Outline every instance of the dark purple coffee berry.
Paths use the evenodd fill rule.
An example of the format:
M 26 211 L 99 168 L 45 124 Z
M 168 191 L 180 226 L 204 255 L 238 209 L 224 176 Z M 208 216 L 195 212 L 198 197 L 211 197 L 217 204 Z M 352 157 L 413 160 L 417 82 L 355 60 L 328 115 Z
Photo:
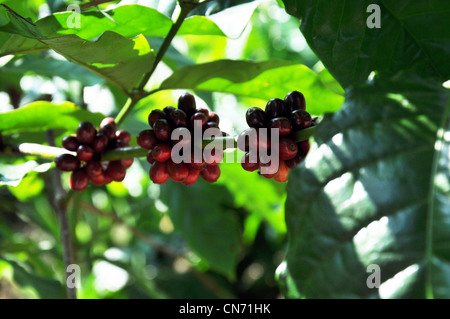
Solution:
M 114 125 L 115 129 L 117 126 L 115 122 L 114 118 L 110 117 L 107 117 L 103 119 L 100 124 L 100 128 L 101 128 L 109 124 L 110 124 Z
M 176 108 L 172 106 L 166 106 L 163 110 L 163 111 L 168 119 L 169 117 L 170 119 L 171 114 L 175 109 L 176 111 Z
M 84 161 L 90 161 L 92 158 L 94 154 L 93 148 L 88 145 L 80 145 L 78 149 L 77 150 L 77 156 L 79 160 Z
M 105 172 L 105 175 L 108 176 L 114 181 L 120 182 L 123 181 L 126 175 L 126 169 L 122 162 L 123 161 L 118 160 L 117 161 L 113 161 L 109 162 L 108 166 Z
M 299 130 L 307 128 L 311 126 L 312 124 L 312 120 L 310 114 L 304 110 L 294 110 L 290 115 L 290 119 L 294 129 Z
M 300 109 L 305 110 L 306 109 L 306 105 L 305 98 L 303 94 L 297 91 L 290 91 L 285 97 L 284 102 L 285 100 L 286 110 L 289 115 L 292 111 Z
M 183 110 L 188 116 L 190 115 L 191 116 L 194 112 L 195 114 L 196 104 L 195 99 L 193 95 L 187 92 L 186 92 L 180 96 L 178 100 L 178 109 Z
M 77 137 L 80 143 L 83 144 L 90 144 L 93 140 L 97 132 L 96 129 L 92 123 L 85 121 L 80 123 L 77 129 Z
M 197 127 L 201 126 L 202 127 L 207 123 L 208 119 L 208 117 L 202 112 L 197 112 L 193 114 L 190 120 L 190 123 L 192 127 Z
M 131 141 L 131 135 L 128 131 L 124 130 L 118 130 L 120 131 L 116 131 L 116 138 L 124 141 L 128 143 Z
M 187 125 L 187 117 L 186 113 L 182 110 L 178 109 L 176 109 L 172 111 L 170 117 L 171 123 L 176 127 L 186 127 Z
M 70 151 L 76 151 L 78 148 L 80 144 L 78 140 L 75 136 L 65 136 L 62 140 L 62 146 L 66 149 Z
M 157 138 L 162 141 L 166 141 L 170 140 L 171 136 L 171 133 L 172 129 L 168 121 L 164 119 L 158 119 L 154 124 L 153 131 Z
M 260 128 L 265 126 L 266 122 L 266 114 L 261 108 L 257 107 L 252 107 L 247 110 L 246 115 L 246 120 L 249 127 L 256 128 Z
M 102 133 L 97 133 L 92 143 L 92 148 L 95 154 L 96 153 L 101 153 L 105 150 L 108 145 L 109 141 L 107 136 Z
M 99 163 L 101 162 L 93 161 L 88 161 L 85 166 L 86 172 L 90 178 L 100 175 L 103 173 L 103 169 L 101 164 Z
M 265 110 L 267 120 L 268 119 L 285 116 L 286 112 L 285 108 L 285 104 L 283 100 L 276 98 L 270 99 L 267 104 Z
M 148 122 L 151 127 L 153 127 L 155 122 L 160 119 L 167 119 L 167 117 L 164 111 L 157 109 L 153 110 L 152 110 L 148 118 Z
M 208 122 L 215 122 L 218 126 L 220 123 L 220 118 L 217 113 L 213 112 L 209 112 L 209 118 Z
M 108 139 L 110 141 L 116 138 L 116 126 L 117 125 L 109 123 L 111 124 L 107 124 L 102 127 L 101 127 L 99 132 L 105 135 Z
M 56 166 L 59 170 L 68 172 L 77 170 L 80 166 L 80 161 L 77 157 L 70 154 L 60 154 L 62 155 L 58 155 L 55 159 L 55 164 Z
M 71 173 L 71 177 L 70 175 L 69 185 L 72 190 L 80 192 L 86 189 L 89 183 L 89 178 L 84 168 L 80 168 Z
M 292 130 L 292 125 L 288 118 L 282 117 L 276 117 L 278 118 L 274 118 L 269 121 L 269 128 L 279 129 L 279 135 L 281 136 L 285 136 L 291 134 Z
M 153 130 L 145 130 L 140 132 L 137 138 L 137 142 L 139 146 L 145 149 L 152 149 L 157 145 L 158 141 L 158 139 L 155 134 Z

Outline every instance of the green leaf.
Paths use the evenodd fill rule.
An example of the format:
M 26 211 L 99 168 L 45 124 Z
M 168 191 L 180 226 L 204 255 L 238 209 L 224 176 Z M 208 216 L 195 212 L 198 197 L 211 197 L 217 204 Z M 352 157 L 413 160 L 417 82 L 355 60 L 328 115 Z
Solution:
M 34 24 L 28 20 L 22 17 L 8 7 L 0 3 L 0 31 L 7 32 L 20 35 L 25 37 L 39 39 L 43 37 L 36 28 Z
M 279 194 L 276 189 L 276 185 L 271 181 L 257 174 L 243 171 L 241 164 L 228 164 L 221 166 L 221 176 L 218 183 L 226 186 L 233 195 L 234 201 L 237 206 L 243 207 L 250 213 L 258 215 L 259 218 L 267 221 L 278 233 L 282 234 L 286 232 L 286 227 L 284 219 L 284 202 L 285 198 Z
M 55 104 L 45 101 L 38 101 L 9 112 L 0 113 L 0 131 L 6 134 L 28 132 L 45 131 L 49 129 L 63 129 L 75 131 L 78 125 L 82 121 L 89 121 L 98 126 L 105 115 L 98 113 L 92 113 L 82 109 L 69 102 L 65 102 L 61 104 Z
M 236 215 L 228 205 L 233 200 L 225 187 L 206 184 L 206 182 L 200 181 L 194 185 L 188 186 L 177 183 L 168 183 L 162 186 L 161 191 L 161 199 L 170 207 L 169 213 L 176 230 L 182 234 L 191 249 L 214 269 L 230 278 L 235 278 L 235 269 L 238 256 L 240 252 L 240 225 Z
M 154 61 L 154 55 L 146 39 L 142 36 L 132 39 L 128 39 L 115 33 L 107 31 L 98 40 L 93 42 L 85 40 L 75 35 L 69 35 L 57 38 L 42 40 L 51 48 L 65 57 L 69 60 L 85 67 L 126 91 L 137 85 L 145 73 L 151 69 Z
M 371 71 L 377 71 L 391 76 L 401 70 L 409 70 L 423 76 L 432 76 L 442 82 L 450 79 L 450 63 L 448 59 L 450 49 L 450 2 L 445 0 L 414 1 L 378 0 L 349 1 L 341 0 L 326 2 L 315 0 L 283 0 L 287 11 L 301 20 L 301 30 L 310 46 L 327 68 L 345 88 L 366 81 Z M 368 28 L 366 21 L 372 13 L 367 11 L 370 4 L 377 4 L 380 8 L 381 28 Z
M 450 237 L 450 139 L 450 105 L 448 92 L 437 83 L 411 76 L 379 81 L 349 92 L 346 103 L 339 112 L 326 116 L 317 129 L 312 150 L 301 167 L 292 171 L 287 187 L 286 219 L 290 241 L 287 256 L 287 270 L 299 292 L 309 298 L 423 298 L 427 297 L 450 298 L 450 252 L 448 244 Z M 368 287 L 366 283 L 370 274 L 367 267 L 373 264 L 380 266 L 381 286 L 377 289 Z
M 297 90 L 304 94 L 307 102 L 307 108 L 310 113 L 318 115 L 327 112 L 333 112 L 339 109 L 343 101 L 343 97 L 330 91 L 319 79 L 317 74 L 305 66 L 279 60 L 270 60 L 256 63 L 252 62 L 228 60 L 221 60 L 213 62 L 184 67 L 176 71 L 162 83 L 160 89 L 186 89 L 215 92 L 222 92 L 268 100 L 275 97 L 282 98 L 290 91 Z
M 9 165 L 2 163 L 0 166 L 0 186 L 6 185 L 15 187 L 19 185 L 21 181 L 28 173 L 32 171 L 41 172 L 45 172 L 51 167 L 51 163 L 40 164 L 35 161 L 29 161 L 22 164 Z

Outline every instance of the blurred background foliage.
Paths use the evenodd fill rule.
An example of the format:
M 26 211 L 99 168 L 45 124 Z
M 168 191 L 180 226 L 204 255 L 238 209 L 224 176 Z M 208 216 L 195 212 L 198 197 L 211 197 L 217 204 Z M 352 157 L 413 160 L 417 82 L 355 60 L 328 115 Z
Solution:
M 161 187 L 151 183 L 148 177 L 149 165 L 143 158 L 134 162 L 123 183 L 113 183 L 103 187 L 90 187 L 81 194 L 71 194 L 69 212 L 74 259 L 81 268 L 81 288 L 77 290 L 79 298 L 271 298 L 282 297 L 274 277 L 275 269 L 283 260 L 287 241 L 284 214 L 285 186 L 242 170 L 239 164 L 222 164 L 222 177 L 216 184 L 210 185 L 200 181 L 195 186 L 185 187 L 170 182 Z M 65 298 L 64 271 L 58 219 L 52 204 L 53 193 L 50 172 L 38 169 L 28 173 L 18 184 L 0 187 L 0 298 Z M 313 70 L 335 95 L 336 106 L 342 102 L 342 90 L 308 47 L 299 30 L 299 21 L 286 13 L 280 0 L 259 1 L 219 1 L 234 10 L 222 26 L 227 35 L 181 35 L 176 37 L 148 87 L 155 88 L 174 71 L 182 67 L 224 59 L 262 62 L 273 58 L 305 65 Z M 73 64 L 50 49 L 14 55 L 0 55 L 0 114 L 17 109 L 34 101 L 45 99 L 57 104 L 69 101 L 92 113 L 101 113 L 105 116 L 116 116 L 126 101 L 126 95 L 119 89 L 83 67 Z M 264 106 L 267 100 L 217 92 L 192 91 L 196 96 L 198 105 L 210 108 L 221 116 L 221 129 L 234 136 L 246 128 L 245 111 L 252 106 Z M 134 135 L 148 127 L 147 116 L 152 109 L 175 104 L 183 90 L 163 90 L 141 100 L 122 126 Z M 22 16 L 35 21 L 53 13 L 66 10 L 69 4 L 80 4 L 80 1 L 58 0 L 30 0 L 24 1 L 0 0 Z M 124 0 L 93 7 L 91 11 L 106 10 L 116 6 L 135 4 L 152 7 L 171 18 L 176 12 L 176 1 Z M 6 136 L 6 142 L 13 144 L 24 142 L 46 143 L 45 132 L 24 132 Z M 0 159 L 1 166 L 24 163 L 31 159 L 4 157 Z M 63 137 L 74 132 L 59 128 L 55 133 L 57 146 Z M 225 9 L 212 6 L 214 2 L 194 14 L 204 14 Z M 146 37 L 156 51 L 163 41 L 161 37 Z M 68 174 L 63 174 L 64 187 L 68 188 Z M 234 150 L 231 154 L 239 159 L 241 154 Z M 232 21 L 246 22 L 234 26 Z

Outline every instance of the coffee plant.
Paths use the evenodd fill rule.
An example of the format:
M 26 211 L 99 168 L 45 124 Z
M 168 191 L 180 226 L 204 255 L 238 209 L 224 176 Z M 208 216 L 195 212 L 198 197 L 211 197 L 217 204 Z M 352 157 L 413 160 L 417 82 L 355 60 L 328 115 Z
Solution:
M 184 0 L 150 1 L 0 0 L 0 298 L 397 298 L 450 298 L 450 75 L 450 2 L 445 0 L 412 1 L 376 0 L 349 1 L 287 0 Z

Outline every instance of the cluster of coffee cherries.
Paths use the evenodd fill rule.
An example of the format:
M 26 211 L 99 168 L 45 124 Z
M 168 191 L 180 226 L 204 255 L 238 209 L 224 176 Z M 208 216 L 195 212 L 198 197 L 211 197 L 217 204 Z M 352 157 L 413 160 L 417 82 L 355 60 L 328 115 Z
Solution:
M 62 146 L 69 151 L 76 152 L 76 156 L 68 153 L 62 154 L 56 157 L 55 162 L 57 168 L 62 171 L 72 172 L 69 183 L 72 190 L 79 191 L 84 191 L 90 182 L 96 185 L 104 185 L 114 181 L 121 182 L 125 177 L 127 168 L 131 166 L 133 162 L 134 158 L 112 161 L 101 161 L 102 154 L 106 151 L 126 147 L 128 146 L 131 139 L 130 133 L 124 130 L 118 130 L 113 118 L 107 117 L 101 122 L 99 130 L 90 122 L 86 121 L 80 123 L 78 127 L 75 135 L 65 136 L 62 141 Z
M 140 132 L 137 138 L 138 145 L 149 150 L 147 156 L 147 161 L 152 165 L 149 172 L 150 178 L 155 184 L 163 184 L 170 179 L 188 185 L 194 184 L 200 176 L 206 181 L 212 183 L 216 181 L 219 177 L 221 172 L 218 164 L 223 160 L 223 151 L 211 152 L 206 155 L 201 148 L 202 144 L 198 145 L 194 142 L 194 130 L 199 130 L 202 132 L 209 128 L 214 128 L 222 134 L 219 129 L 219 116 L 215 113 L 203 108 L 197 108 L 194 96 L 186 91 L 178 100 L 178 108 L 171 106 L 167 106 L 162 110 L 158 109 L 154 110 L 149 114 L 148 121 L 151 128 Z M 172 156 L 172 148 L 178 143 L 183 143 L 185 149 L 189 148 L 191 154 L 188 160 L 185 159 L 175 162 Z M 188 132 L 191 139 L 183 138 L 172 140 L 172 132 L 178 133 L 173 136 L 181 136 Z M 200 154 L 201 151 L 201 158 L 195 158 L 195 153 Z
M 296 133 L 299 131 L 315 125 L 314 121 L 306 110 L 306 105 L 304 95 L 297 91 L 292 91 L 287 94 L 284 99 L 274 98 L 268 101 L 264 110 L 258 107 L 253 107 L 247 110 L 246 115 L 246 121 L 250 128 L 243 132 L 238 137 L 238 146 L 242 145 L 241 150 L 246 152 L 242 159 L 241 164 L 246 171 L 254 171 L 259 170 L 259 174 L 267 178 L 272 178 L 276 181 L 283 182 L 287 181 L 290 169 L 298 165 L 305 159 L 310 147 L 309 140 L 296 142 Z M 265 154 L 278 155 L 279 161 L 279 166 L 277 171 L 261 172 L 261 168 L 265 166 L 268 167 L 272 164 L 267 159 L 261 158 L 259 150 L 265 151 Z M 276 150 L 270 134 L 271 129 L 278 129 L 279 135 L 279 140 L 278 147 Z M 258 134 L 258 138 L 252 141 L 248 139 L 249 134 L 252 130 Z M 263 138 L 260 139 L 262 132 L 267 132 Z M 268 129 L 260 131 L 261 128 Z

